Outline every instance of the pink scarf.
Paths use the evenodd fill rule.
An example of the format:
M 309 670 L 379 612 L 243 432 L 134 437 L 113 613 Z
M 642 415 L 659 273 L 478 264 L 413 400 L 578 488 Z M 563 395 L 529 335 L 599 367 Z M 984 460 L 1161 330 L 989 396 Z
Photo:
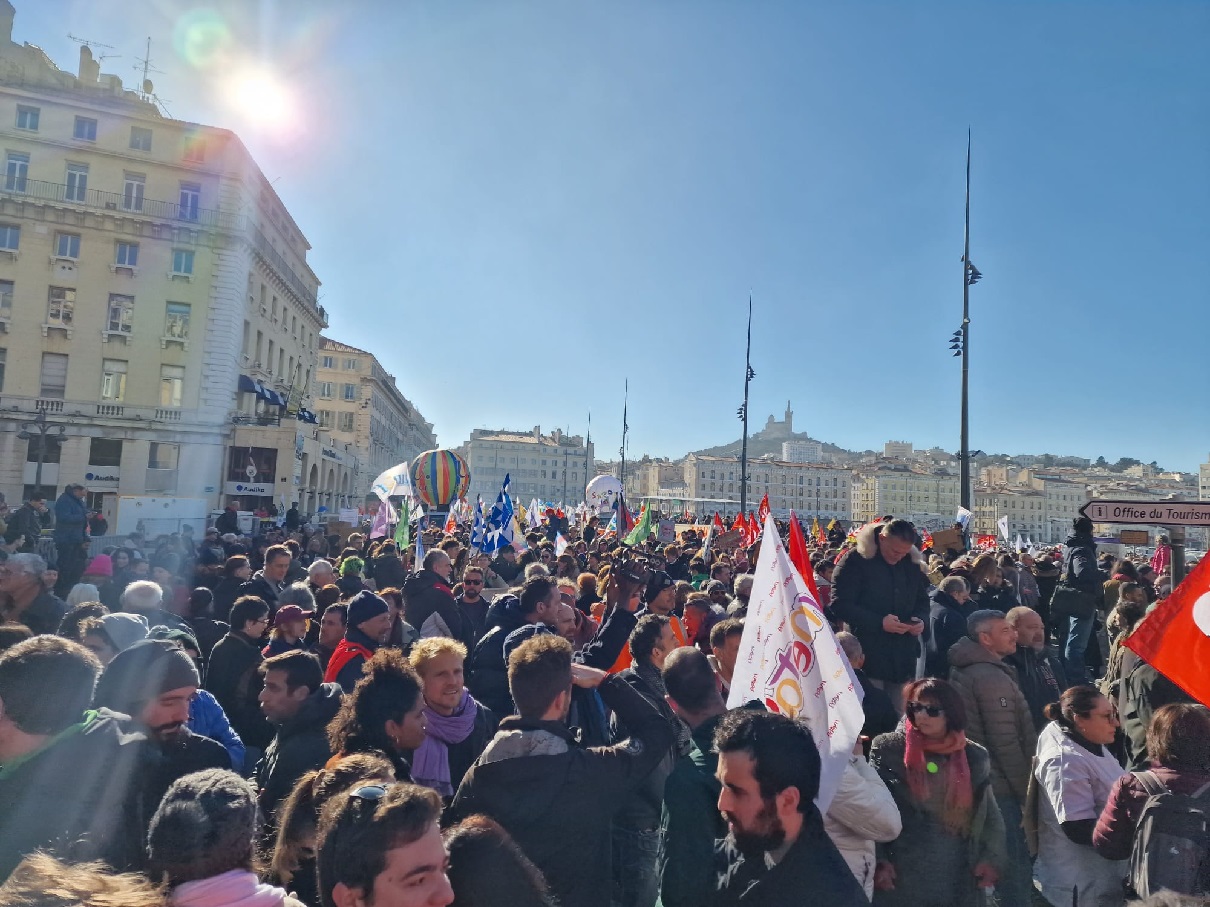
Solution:
M 905 766 L 909 788 L 914 798 L 922 804 L 928 800 L 931 783 L 930 774 L 939 774 L 937 770 L 929 773 L 926 754 L 949 755 L 948 765 L 944 772 L 946 787 L 945 804 L 941 818 L 947 829 L 955 834 L 964 834 L 968 831 L 973 807 L 973 792 L 969 764 L 965 750 L 967 740 L 964 731 L 952 731 L 939 741 L 927 740 L 908 717 L 906 724 Z
M 280 888 L 260 883 L 255 873 L 238 869 L 205 879 L 183 883 L 171 891 L 170 900 L 172 907 L 278 907 L 287 895 L 286 891 Z

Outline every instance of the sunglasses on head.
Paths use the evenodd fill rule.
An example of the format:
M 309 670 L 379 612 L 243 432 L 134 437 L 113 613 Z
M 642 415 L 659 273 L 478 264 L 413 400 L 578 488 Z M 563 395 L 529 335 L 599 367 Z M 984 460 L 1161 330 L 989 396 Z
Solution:
M 386 794 L 391 785 L 379 784 L 360 786 L 348 793 L 350 798 L 368 802 L 376 802 L 382 799 Z
M 905 707 L 905 711 L 908 715 L 913 716 L 923 711 L 929 717 L 934 718 L 939 717 L 945 713 L 945 709 L 939 706 L 925 704 L 917 702 L 908 702 Z

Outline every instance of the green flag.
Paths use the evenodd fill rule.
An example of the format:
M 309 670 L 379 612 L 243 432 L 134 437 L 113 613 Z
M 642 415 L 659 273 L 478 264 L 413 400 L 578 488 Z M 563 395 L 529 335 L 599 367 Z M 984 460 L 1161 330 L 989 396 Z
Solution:
M 396 530 L 394 540 L 401 554 L 410 545 L 410 519 L 408 498 L 404 497 L 398 510 L 399 521 Z
M 634 545 L 644 541 L 649 537 L 652 531 L 652 519 L 650 507 L 644 502 L 639 520 L 629 534 L 623 539 L 623 543 L 627 545 Z

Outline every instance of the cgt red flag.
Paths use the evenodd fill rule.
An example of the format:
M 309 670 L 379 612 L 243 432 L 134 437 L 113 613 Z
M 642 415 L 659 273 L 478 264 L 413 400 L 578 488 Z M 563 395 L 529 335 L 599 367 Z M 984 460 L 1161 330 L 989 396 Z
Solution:
M 767 492 L 763 497 L 760 503 L 757 514 L 757 523 L 759 527 L 764 525 L 765 519 L 769 515 L 770 509 Z M 758 527 L 757 537 L 759 537 L 760 532 Z
M 1124 640 L 1123 644 L 1201 703 L 1210 706 L 1210 673 L 1206 670 L 1210 662 L 1210 557 L 1204 557 L 1183 582 Z
M 791 562 L 798 571 L 816 603 L 820 603 L 819 593 L 814 578 L 814 571 L 812 567 L 803 532 L 795 513 L 791 509 L 788 554 Z
M 713 520 L 713 525 L 716 532 L 721 533 L 725 531 L 725 527 L 718 512 L 716 510 Z
M 749 529 L 745 518 L 741 512 L 737 514 L 730 531 L 738 531 L 742 533 L 744 538 L 746 539 Z
M 753 513 L 749 512 L 749 520 L 746 526 L 745 546 L 750 546 L 754 544 L 760 539 L 762 532 L 761 527 Z

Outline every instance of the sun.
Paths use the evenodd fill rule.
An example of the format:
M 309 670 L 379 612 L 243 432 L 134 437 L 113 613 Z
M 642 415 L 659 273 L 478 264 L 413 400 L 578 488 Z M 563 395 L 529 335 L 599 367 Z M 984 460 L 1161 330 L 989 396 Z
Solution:
M 276 132 L 290 129 L 296 124 L 297 108 L 295 97 L 289 85 L 270 69 L 259 66 L 238 67 L 224 82 L 224 95 L 227 103 L 236 114 L 250 125 L 259 129 Z

